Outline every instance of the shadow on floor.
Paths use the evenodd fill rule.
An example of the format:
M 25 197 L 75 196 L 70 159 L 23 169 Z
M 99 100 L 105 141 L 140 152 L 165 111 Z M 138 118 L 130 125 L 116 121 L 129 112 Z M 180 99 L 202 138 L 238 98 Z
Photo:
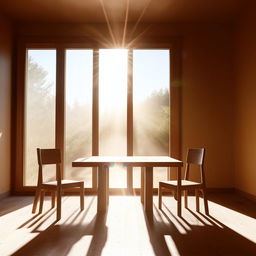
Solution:
M 203 214 L 191 211 L 188 208 L 184 218 L 178 217 L 170 211 L 168 207 L 163 202 L 163 210 L 159 210 L 155 205 L 153 213 L 145 213 L 142 222 L 145 220 L 150 241 L 154 254 L 158 256 L 181 255 L 206 255 L 245 256 L 256 255 L 256 244 L 242 236 L 228 227 L 212 216 L 207 216 Z M 50 210 L 41 216 L 31 217 L 23 223 L 22 222 L 19 228 L 29 227 L 33 229 L 32 232 L 39 234 L 12 255 L 16 256 L 53 255 L 69 255 L 72 251 L 72 255 L 77 255 L 100 256 L 107 242 L 109 230 L 106 224 L 107 213 L 96 214 L 92 220 L 88 224 L 86 221 L 88 210 L 93 205 L 93 198 L 87 209 L 83 211 L 74 210 L 68 218 L 61 224 L 54 222 L 49 227 L 42 231 L 41 227 L 51 215 L 55 214 L 55 210 Z M 216 199 L 216 203 L 220 202 L 221 205 L 229 207 L 229 203 L 225 204 L 225 200 L 221 199 Z M 239 205 L 231 203 L 230 208 L 242 210 Z M 78 254 L 74 253 L 74 246 L 78 245 Z M 121 224 L 119 232 L 123 232 L 123 227 Z M 214 202 L 211 195 L 209 199 Z M 254 214 L 250 212 L 250 217 Z M 86 239 L 92 239 L 87 242 Z M 119 256 L 123 255 L 121 251 Z M 245 215 L 247 210 L 244 210 Z
M 85 248 L 86 250 L 83 255 L 80 247 L 79 251 L 79 255 L 100 256 L 105 245 L 107 238 L 108 230 L 106 226 L 106 213 L 101 214 L 96 214 L 92 221 L 87 224 L 77 223 L 79 224 L 63 224 L 59 225 L 55 222 L 50 225 L 47 229 L 43 231 L 39 231 L 35 230 L 33 231 L 39 233 L 36 237 L 26 244 L 12 255 L 18 256 L 19 255 L 25 256 L 56 255 L 68 255 L 73 246 L 82 238 L 87 236 L 92 238 L 89 244 L 89 248 Z M 79 212 L 75 217 L 76 217 L 83 212 Z
M 8 196 L 8 197 L 1 199 L 0 204 L 0 216 L 3 216 L 11 212 L 13 212 L 29 205 L 31 205 L 32 199 L 32 197 L 16 196 Z M 19 202 L 17 205 L 17 201 Z M 32 211 L 32 208 L 31 209 Z
M 233 210 L 256 219 L 256 204 L 255 202 L 244 197 L 243 197 L 237 193 L 233 192 L 229 192 L 231 193 L 209 193 L 208 197 L 210 201 L 214 202 L 218 204 Z
M 165 207 L 162 211 L 155 207 L 154 214 L 158 214 L 158 218 L 152 214 L 145 214 L 145 218 L 151 243 L 155 254 L 156 255 L 166 256 L 171 255 L 208 255 L 243 256 L 256 255 L 256 244 L 224 225 L 214 218 L 200 213 L 195 213 L 189 210 L 192 215 L 200 222 L 200 225 L 190 225 L 184 218 L 180 218 L 173 214 Z M 174 225 L 174 222 L 181 226 L 182 231 L 177 229 L 177 225 Z

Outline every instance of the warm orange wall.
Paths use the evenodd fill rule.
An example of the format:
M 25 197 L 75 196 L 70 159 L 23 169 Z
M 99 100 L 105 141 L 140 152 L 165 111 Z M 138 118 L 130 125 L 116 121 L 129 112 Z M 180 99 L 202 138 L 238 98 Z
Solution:
M 183 128 L 182 137 L 183 143 L 183 152 L 189 147 L 205 147 L 206 151 L 205 168 L 208 187 L 233 187 L 234 183 L 233 174 L 233 94 L 234 87 L 233 68 L 233 28 L 228 26 L 218 25 L 213 26 L 204 26 L 190 30 L 184 39 L 183 80 L 182 114 Z
M 0 177 L 0 195 L 6 193 L 10 191 L 10 148 L 11 138 L 10 134 L 11 130 L 11 49 L 12 51 L 11 42 L 11 27 L 7 20 L 0 15 L 0 38 L 1 36 L 0 45 Z
M 255 12 L 256 10 L 256 4 L 245 10 L 238 24 L 237 30 L 236 47 L 237 60 L 236 75 L 237 82 L 236 101 L 236 130 L 234 139 L 235 143 L 235 187 L 242 191 L 256 196 L 256 167 L 255 163 L 256 159 L 256 32 L 255 34 L 256 20 Z
M 143 36 L 166 38 L 173 36 L 181 37 L 183 41 L 182 64 L 182 76 L 183 80 L 182 87 L 182 143 L 183 157 L 184 159 L 188 147 L 206 147 L 206 171 L 207 185 L 210 187 L 234 187 L 233 172 L 233 125 L 233 94 L 234 90 L 233 69 L 233 29 L 231 25 L 217 24 L 161 24 L 150 26 L 148 28 Z M 73 37 L 80 35 L 103 35 L 102 38 L 108 34 L 106 26 L 79 25 L 57 26 L 59 25 L 43 26 L 26 24 L 17 27 L 17 33 L 21 35 L 53 35 L 57 36 L 66 35 L 70 35 Z M 138 31 L 143 31 L 143 27 L 139 27 Z

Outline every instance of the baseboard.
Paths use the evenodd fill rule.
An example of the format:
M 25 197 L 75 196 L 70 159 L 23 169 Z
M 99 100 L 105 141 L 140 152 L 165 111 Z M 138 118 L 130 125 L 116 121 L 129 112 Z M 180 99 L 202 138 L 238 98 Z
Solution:
M 256 202 L 256 196 L 251 194 L 238 189 L 235 189 L 235 192 L 241 196 L 246 198 L 252 201 Z
M 0 195 L 0 200 L 1 200 L 9 196 L 10 194 L 9 190 L 8 192 L 2 193 Z

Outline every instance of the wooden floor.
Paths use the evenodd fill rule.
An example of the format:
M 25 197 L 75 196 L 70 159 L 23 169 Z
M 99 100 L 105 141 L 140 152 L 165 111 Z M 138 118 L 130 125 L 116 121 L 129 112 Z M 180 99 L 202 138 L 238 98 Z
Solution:
M 72 255 L 76 256 L 83 255 L 116 255 L 120 256 L 127 255 L 135 256 L 140 255 L 146 256 L 155 255 L 163 256 L 168 255 L 245 255 L 256 255 L 256 204 L 233 194 L 210 195 L 210 216 L 195 212 L 195 202 L 193 197 L 188 198 L 190 210 L 183 208 L 183 218 L 176 217 L 176 201 L 168 195 L 163 198 L 163 210 L 159 211 L 157 207 L 158 199 L 154 196 L 154 211 L 152 215 L 145 215 L 138 196 L 111 196 L 108 212 L 104 214 L 96 214 L 97 197 L 91 196 L 85 196 L 85 211 L 79 212 L 79 197 L 63 197 L 63 203 L 62 220 L 55 223 L 56 214 L 55 209 L 50 209 L 50 200 L 46 199 L 43 215 L 31 215 L 33 197 L 8 197 L 0 201 L 0 255 L 22 255 L 27 256 L 38 255 Z

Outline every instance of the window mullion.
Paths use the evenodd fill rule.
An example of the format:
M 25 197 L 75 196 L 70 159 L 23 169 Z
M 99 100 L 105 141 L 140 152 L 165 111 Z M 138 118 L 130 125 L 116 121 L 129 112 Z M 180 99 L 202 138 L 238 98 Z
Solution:
M 92 155 L 94 156 L 98 156 L 99 154 L 99 50 L 94 48 L 93 53 L 93 91 L 92 98 L 93 96 L 92 102 L 93 106 L 92 107 Z M 93 169 L 93 180 L 92 185 L 93 189 L 97 189 L 97 169 L 95 166 Z
M 132 157 L 133 153 L 133 51 L 130 49 L 128 52 L 128 66 L 127 93 L 127 155 Z M 127 170 L 127 187 L 130 191 L 131 190 L 133 186 L 133 176 L 132 167 L 128 167 Z
M 56 69 L 56 107 L 55 128 L 55 145 L 57 149 L 58 147 L 61 151 L 62 156 L 64 156 L 64 129 L 65 125 L 64 121 L 65 95 L 64 79 L 65 69 L 65 52 L 64 48 L 60 47 L 57 48 Z M 63 173 L 64 167 L 64 161 L 62 161 L 61 166 L 62 164 L 61 169 Z

